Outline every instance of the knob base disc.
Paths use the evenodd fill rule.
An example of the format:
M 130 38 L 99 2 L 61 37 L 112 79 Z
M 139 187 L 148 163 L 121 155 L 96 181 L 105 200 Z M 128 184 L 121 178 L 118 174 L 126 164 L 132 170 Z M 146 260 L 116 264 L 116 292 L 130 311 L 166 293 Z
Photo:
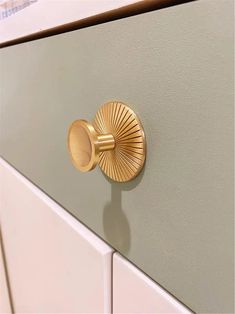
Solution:
M 123 182 L 129 181 L 136 177 L 143 167 L 145 161 L 146 149 L 145 137 L 143 128 L 139 119 L 132 109 L 129 108 L 126 104 L 116 101 L 105 103 L 101 108 L 100 108 L 95 117 L 93 124 L 96 131 L 101 134 L 112 134 L 115 141 L 115 145 L 114 149 L 108 151 L 104 151 L 99 154 L 99 159 L 98 163 L 103 172 L 114 181 Z

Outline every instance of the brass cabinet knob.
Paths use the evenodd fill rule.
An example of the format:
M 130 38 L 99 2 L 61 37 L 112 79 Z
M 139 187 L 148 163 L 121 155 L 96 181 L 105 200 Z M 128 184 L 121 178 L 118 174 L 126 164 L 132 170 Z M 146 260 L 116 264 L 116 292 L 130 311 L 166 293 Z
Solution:
M 144 131 L 140 121 L 136 114 L 128 106 L 121 102 L 116 101 L 105 104 L 100 108 L 92 124 L 84 120 L 77 120 L 72 123 L 69 129 L 68 136 L 68 147 L 74 166 L 82 172 L 92 171 L 98 163 L 104 173 L 109 177 L 115 181 L 122 182 L 128 181 L 136 177 L 139 173 L 144 165 L 146 152 L 146 147 Z

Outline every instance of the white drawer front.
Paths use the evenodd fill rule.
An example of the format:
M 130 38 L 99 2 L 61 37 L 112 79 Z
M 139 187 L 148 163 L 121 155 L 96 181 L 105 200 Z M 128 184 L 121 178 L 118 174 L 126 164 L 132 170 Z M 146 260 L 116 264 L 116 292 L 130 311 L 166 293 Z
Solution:
M 130 313 L 146 313 L 156 314 L 169 313 L 173 314 L 179 313 L 188 314 L 192 313 L 163 289 L 129 262 L 123 258 L 117 253 L 115 253 L 113 259 L 113 314 Z
M 10 300 L 7 281 L 6 271 L 4 263 L 3 246 L 2 247 L 1 232 L 0 235 L 0 313 L 5 313 L 3 314 L 12 313 L 11 305 Z
M 0 209 L 1 225 L 6 254 L 14 308 L 15 313 L 110 313 L 111 307 L 111 265 L 112 249 L 94 235 L 85 227 L 71 216 L 7 164 L 0 160 L 0 176 L 1 180 L 0 195 L 1 202 Z

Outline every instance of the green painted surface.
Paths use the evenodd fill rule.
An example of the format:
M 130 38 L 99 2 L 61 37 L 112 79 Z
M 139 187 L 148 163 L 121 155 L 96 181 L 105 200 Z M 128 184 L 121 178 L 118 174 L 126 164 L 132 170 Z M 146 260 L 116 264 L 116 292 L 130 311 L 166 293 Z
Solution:
M 6 48 L 0 50 L 0 148 L 2 156 L 70 212 L 188 306 L 197 312 L 218 313 L 233 313 L 233 86 L 233 0 L 210 0 L 189 3 L 40 40 Z M 146 167 L 137 179 L 127 184 L 113 183 L 106 179 L 99 169 L 85 174 L 77 172 L 70 162 L 66 147 L 67 128 L 77 118 L 92 119 L 101 104 L 114 98 L 129 103 L 140 116 L 146 132 L 148 148 Z

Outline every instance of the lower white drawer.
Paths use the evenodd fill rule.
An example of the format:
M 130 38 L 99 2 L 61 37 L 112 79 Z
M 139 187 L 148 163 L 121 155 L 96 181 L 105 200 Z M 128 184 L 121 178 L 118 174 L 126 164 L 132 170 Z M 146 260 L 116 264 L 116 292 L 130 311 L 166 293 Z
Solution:
M 188 314 L 193 313 L 180 303 L 162 288 L 154 282 L 133 265 L 126 260 L 117 253 L 115 253 L 113 259 L 113 314 L 130 313 L 141 313 L 150 314 L 157 313 L 159 314 L 168 313 L 174 314 L 179 313 Z
M 14 313 L 111 313 L 111 277 L 112 249 L 48 197 L 5 162 L 0 161 L 0 209 L 1 227 L 5 250 L 13 303 Z
M 4 313 L 5 314 L 10 313 L 8 314 L 12 313 L 9 291 L 8 289 L 7 274 L 5 269 L 4 254 L 2 243 L 1 235 L 1 231 L 0 234 L 0 313 Z

